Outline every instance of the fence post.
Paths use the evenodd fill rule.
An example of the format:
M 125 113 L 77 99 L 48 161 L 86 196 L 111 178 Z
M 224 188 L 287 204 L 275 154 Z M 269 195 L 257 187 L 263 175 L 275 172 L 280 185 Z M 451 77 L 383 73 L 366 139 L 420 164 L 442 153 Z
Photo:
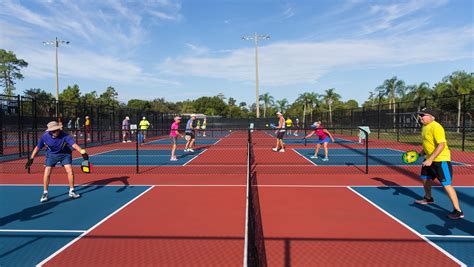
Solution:
M 377 117 L 378 123 L 377 138 L 378 139 L 380 139 L 380 134 L 381 122 L 380 120 L 381 106 L 379 101 L 378 108 Z
M 21 103 L 21 99 L 20 95 L 17 95 L 17 100 L 18 124 L 18 151 L 20 159 L 22 155 L 22 118 L 21 114 L 22 112 Z
M 3 116 L 4 111 L 3 108 L 0 108 L 0 156 L 2 156 L 4 155 L 3 146 L 4 141 L 3 140 L 3 128 L 4 114 Z
M 464 153 L 465 149 L 465 142 L 466 134 L 465 136 L 466 120 L 467 107 L 466 98 L 466 94 L 464 94 L 463 97 L 463 103 L 462 108 L 463 106 L 462 116 L 463 120 L 462 125 L 462 150 Z
M 395 127 L 396 125 L 397 137 L 397 142 L 400 142 L 400 102 L 397 102 L 397 108 L 396 119 L 396 123 Z

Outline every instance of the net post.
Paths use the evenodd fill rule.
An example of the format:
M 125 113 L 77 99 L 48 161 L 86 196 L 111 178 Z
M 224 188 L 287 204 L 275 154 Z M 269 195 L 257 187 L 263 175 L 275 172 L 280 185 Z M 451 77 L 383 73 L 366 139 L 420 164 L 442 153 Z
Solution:
M 461 146 L 463 153 L 465 150 L 465 142 L 466 136 L 465 132 L 466 124 L 466 112 L 467 114 L 466 94 L 464 94 L 463 97 L 463 108 L 462 117 L 463 121 L 462 126 L 462 148 Z
M 369 135 L 367 131 L 363 130 L 365 134 L 366 137 L 365 144 L 366 147 L 364 148 L 366 149 L 365 158 L 366 167 L 365 174 L 368 174 L 369 172 L 369 166 L 368 162 L 369 158 L 368 153 L 369 155 Z
M 136 132 L 135 131 L 136 139 L 135 137 L 136 141 L 136 172 L 138 175 L 139 171 L 139 147 L 138 132 L 138 128 Z

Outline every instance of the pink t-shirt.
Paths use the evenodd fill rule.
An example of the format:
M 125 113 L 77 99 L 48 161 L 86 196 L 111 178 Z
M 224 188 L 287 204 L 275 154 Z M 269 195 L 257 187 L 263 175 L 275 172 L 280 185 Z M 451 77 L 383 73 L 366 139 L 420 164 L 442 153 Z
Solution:
M 178 135 L 178 131 L 179 125 L 177 122 L 174 122 L 171 126 L 170 136 L 172 137 L 176 137 Z
M 324 132 L 323 126 L 318 126 L 322 128 L 318 128 L 315 130 L 315 134 L 320 138 L 318 139 L 323 140 L 329 136 Z

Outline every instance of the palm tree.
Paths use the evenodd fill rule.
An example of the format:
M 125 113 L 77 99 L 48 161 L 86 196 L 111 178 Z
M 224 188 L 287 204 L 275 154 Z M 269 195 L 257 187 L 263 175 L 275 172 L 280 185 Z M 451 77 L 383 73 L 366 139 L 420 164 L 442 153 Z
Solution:
M 412 99 L 418 103 L 417 107 L 417 111 L 420 111 L 421 107 L 421 103 L 422 99 L 429 97 L 431 93 L 431 90 L 428 82 L 423 82 L 417 85 L 408 86 L 407 88 L 408 92 L 407 97 L 411 98 Z
M 389 109 L 392 109 L 392 104 L 393 106 L 393 111 L 394 117 L 393 115 L 394 126 L 396 123 L 396 118 L 395 113 L 396 115 L 395 94 L 398 92 L 404 92 L 405 84 L 403 80 L 398 80 L 396 76 L 394 76 L 390 79 L 388 79 L 384 81 L 383 85 L 377 87 L 377 90 L 384 90 L 384 95 L 387 95 L 389 99 Z
M 329 110 L 329 123 L 332 127 L 332 104 L 340 99 L 341 97 L 340 95 L 336 93 L 334 88 L 331 88 L 325 91 L 325 95 L 323 96 L 323 100 L 325 101 L 328 106 Z
M 470 93 L 474 84 L 474 78 L 473 73 L 469 74 L 464 71 L 457 71 L 452 74 L 448 76 L 443 78 L 443 81 L 446 85 L 447 89 L 458 96 L 457 107 L 458 111 L 457 118 L 457 132 L 459 133 L 460 129 L 461 115 L 462 106 L 461 108 L 462 98 L 462 94 Z
M 303 125 L 306 126 L 306 116 L 307 110 L 310 110 L 311 114 L 311 122 L 312 120 L 313 108 L 319 104 L 319 97 L 320 97 L 317 93 L 311 92 L 305 92 L 301 94 L 300 94 L 298 98 L 297 97 L 296 102 L 301 103 L 303 106 Z
M 286 109 L 287 110 L 289 103 L 287 99 L 286 98 L 282 98 L 284 99 L 278 100 L 276 101 L 278 108 L 280 112 L 285 113 Z
M 266 117 L 266 112 L 267 108 L 274 104 L 274 100 L 273 96 L 271 96 L 268 92 L 261 95 L 259 97 L 259 101 L 263 101 L 264 105 L 264 117 Z

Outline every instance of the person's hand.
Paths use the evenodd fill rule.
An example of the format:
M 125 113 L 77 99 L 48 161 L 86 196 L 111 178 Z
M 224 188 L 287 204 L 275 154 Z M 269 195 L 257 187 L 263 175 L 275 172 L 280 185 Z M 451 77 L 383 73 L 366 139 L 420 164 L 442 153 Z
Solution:
M 426 159 L 422 164 L 422 166 L 431 166 L 433 161 L 432 159 Z
M 27 163 L 25 165 L 25 169 L 29 169 L 32 164 L 33 164 L 34 158 L 28 158 Z
M 84 160 L 88 160 L 89 158 L 89 157 L 85 149 L 81 149 L 81 151 L 80 152 Z
M 331 140 L 334 144 L 335 142 L 334 138 L 331 138 Z

